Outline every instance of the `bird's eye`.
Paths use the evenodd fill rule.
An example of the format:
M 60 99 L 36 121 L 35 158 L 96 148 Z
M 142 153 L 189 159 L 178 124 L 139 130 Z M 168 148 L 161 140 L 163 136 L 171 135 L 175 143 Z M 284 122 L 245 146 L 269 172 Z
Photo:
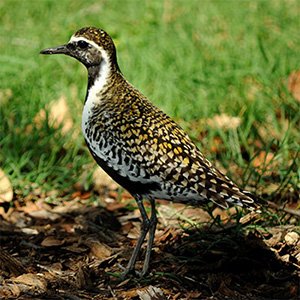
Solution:
M 78 47 L 82 49 L 86 49 L 88 47 L 88 43 L 82 40 L 78 41 Z

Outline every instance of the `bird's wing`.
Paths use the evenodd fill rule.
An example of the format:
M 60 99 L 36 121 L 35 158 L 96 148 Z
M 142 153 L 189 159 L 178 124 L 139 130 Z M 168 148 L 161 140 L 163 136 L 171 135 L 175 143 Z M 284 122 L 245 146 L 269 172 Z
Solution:
M 143 159 L 140 164 L 146 172 L 161 179 L 162 181 L 169 182 L 183 190 L 190 190 L 192 198 L 196 190 L 203 198 L 214 202 L 224 208 L 228 208 L 228 203 L 257 208 L 256 202 L 259 198 L 240 188 L 227 177 L 214 167 L 204 156 L 182 128 L 164 113 L 160 110 L 151 104 L 150 117 L 144 116 L 138 120 L 141 122 L 139 132 L 134 132 L 136 135 L 135 143 L 136 151 L 143 153 Z

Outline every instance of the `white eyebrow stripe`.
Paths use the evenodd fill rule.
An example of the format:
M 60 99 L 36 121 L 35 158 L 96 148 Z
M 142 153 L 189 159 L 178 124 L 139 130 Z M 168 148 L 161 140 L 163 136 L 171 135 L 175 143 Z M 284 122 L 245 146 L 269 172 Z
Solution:
M 109 62 L 109 57 L 107 53 L 103 48 L 104 47 L 101 47 L 94 42 L 83 37 L 78 37 L 72 36 L 69 42 L 69 43 L 73 42 L 84 41 L 88 43 L 94 47 L 100 52 L 102 57 L 108 62 Z
M 94 42 L 83 37 L 78 37 L 72 36 L 69 42 L 69 43 L 72 42 L 84 41 L 90 44 L 94 47 L 98 49 L 101 53 L 102 55 L 103 53 L 104 52 L 105 52 L 103 48 L 98 45 Z

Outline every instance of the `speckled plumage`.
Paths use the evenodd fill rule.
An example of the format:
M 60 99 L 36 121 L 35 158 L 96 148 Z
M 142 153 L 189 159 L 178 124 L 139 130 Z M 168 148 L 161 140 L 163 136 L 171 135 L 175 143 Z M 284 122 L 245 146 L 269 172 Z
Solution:
M 169 117 L 152 103 L 124 78 L 118 66 L 115 47 L 109 35 L 103 30 L 91 27 L 79 29 L 72 37 L 69 43 L 60 47 L 43 50 L 41 54 L 49 54 L 62 53 L 76 58 L 86 66 L 88 71 L 88 89 L 83 113 L 82 128 L 86 142 L 93 156 L 99 165 L 114 179 L 131 193 L 137 200 L 145 225 L 137 246 L 124 275 L 133 270 L 137 252 L 147 232 L 150 227 L 150 236 L 154 234 L 156 222 L 155 211 L 149 220 L 145 214 L 141 198 L 150 200 L 154 211 L 154 199 L 162 199 L 194 205 L 199 205 L 211 201 L 226 209 L 230 203 L 252 209 L 257 209 L 261 200 L 250 193 L 240 188 L 213 166 L 203 155 L 185 132 Z M 147 251 L 145 264 L 149 264 L 150 250 Z M 143 274 L 147 272 L 148 266 L 144 264 Z M 152 242 L 148 243 L 148 248 L 152 246 Z

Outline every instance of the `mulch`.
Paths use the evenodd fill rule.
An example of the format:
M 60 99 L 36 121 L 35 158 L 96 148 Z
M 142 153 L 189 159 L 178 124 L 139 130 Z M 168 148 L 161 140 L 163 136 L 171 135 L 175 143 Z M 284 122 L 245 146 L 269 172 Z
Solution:
M 300 252 L 299 227 L 292 225 L 262 227 L 258 216 L 247 221 L 247 215 L 237 226 L 231 217 L 220 226 L 215 220 L 226 219 L 226 213 L 217 209 L 212 213 L 221 217 L 213 219 L 206 211 L 199 208 L 186 208 L 181 205 L 173 205 L 160 201 L 158 208 L 159 222 L 154 243 L 150 265 L 150 274 L 144 278 L 131 277 L 121 283 L 118 276 L 121 272 L 120 266 L 126 266 L 140 231 L 141 223 L 139 213 L 130 196 L 123 192 L 124 198 L 118 200 L 118 192 L 112 193 L 103 200 L 91 204 L 88 195 L 78 193 L 49 204 L 45 197 L 37 200 L 23 199 L 15 200 L 10 207 L 3 207 L 0 211 L 0 299 L 179 299 L 299 299 L 300 271 Z M 142 268 L 145 247 L 136 264 L 138 270 Z M 244 224 L 253 224 L 246 228 Z M 196 225 L 200 222 L 202 226 Z

